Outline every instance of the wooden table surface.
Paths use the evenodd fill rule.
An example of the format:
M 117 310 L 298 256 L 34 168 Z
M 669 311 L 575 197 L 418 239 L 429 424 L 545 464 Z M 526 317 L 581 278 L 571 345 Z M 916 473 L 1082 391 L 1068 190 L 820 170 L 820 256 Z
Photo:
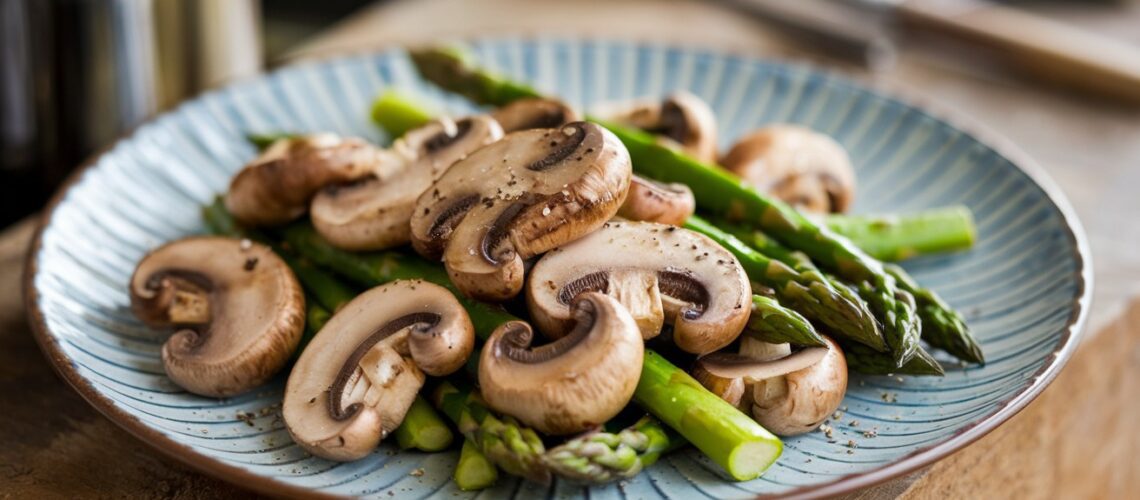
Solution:
M 1140 225 L 1133 221 L 1140 208 L 1135 189 L 1140 180 L 1140 110 L 1064 94 L 962 63 L 975 55 L 955 48 L 957 57 L 931 58 L 931 47 L 942 42 L 921 40 L 905 44 L 897 68 L 879 75 L 863 75 L 861 69 L 800 48 L 745 17 L 713 4 L 693 1 L 593 0 L 542 3 L 519 0 L 421 0 L 386 2 L 361 13 L 300 49 L 293 58 L 310 57 L 371 47 L 500 33 L 583 35 L 687 43 L 761 55 L 804 58 L 910 90 L 969 115 L 1007 137 L 1038 159 L 1071 199 L 1087 230 L 1092 246 L 1096 285 L 1089 335 L 1059 379 L 1027 409 L 993 433 L 926 470 L 857 495 L 861 498 L 1028 497 L 1123 497 L 1140 489 L 1140 436 L 1130 427 L 1140 407 L 1140 383 L 1134 375 L 1140 367 L 1140 302 L 1130 301 L 1140 287 Z M 99 415 L 53 373 L 33 341 L 24 318 L 19 282 L 26 247 L 35 228 L 32 220 L 0 232 L 0 406 L 6 413 L 0 424 L 0 498 L 146 497 L 197 498 L 253 495 L 164 458 Z M 1052 6 L 1044 13 L 1140 44 L 1140 11 L 1116 8 L 1082 9 Z

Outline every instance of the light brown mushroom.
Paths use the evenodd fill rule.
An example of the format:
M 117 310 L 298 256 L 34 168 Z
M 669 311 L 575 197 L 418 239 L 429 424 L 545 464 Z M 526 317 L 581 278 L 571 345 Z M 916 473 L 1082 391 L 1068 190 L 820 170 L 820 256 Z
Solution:
M 659 101 L 644 101 L 616 111 L 603 112 L 610 120 L 645 130 L 658 136 L 663 144 L 681 150 L 692 157 L 706 163 L 714 163 L 716 159 L 717 137 L 717 129 L 715 117 L 708 104 L 698 97 L 688 92 L 678 91 Z
M 756 382 L 752 387 L 752 413 L 757 422 L 774 433 L 784 436 L 798 435 L 814 430 L 829 416 L 833 414 L 842 402 L 846 391 L 848 376 L 846 360 L 843 351 L 832 339 L 824 337 L 828 345 L 826 354 L 818 362 L 800 370 Z
M 140 261 L 130 280 L 131 309 L 139 319 L 152 327 L 173 327 L 178 330 L 164 343 L 161 354 L 165 371 L 173 382 L 190 392 L 204 396 L 225 397 L 241 393 L 262 384 L 285 365 L 301 338 L 304 322 L 305 303 L 300 285 L 287 265 L 266 246 L 244 240 L 216 237 L 190 237 L 166 244 L 152 251 Z
M 618 216 L 634 221 L 654 222 L 678 226 L 682 225 L 695 211 L 695 199 L 691 190 L 688 186 L 678 183 L 663 183 L 636 175 L 632 175 L 629 193 L 618 212 Z
M 722 159 L 721 165 L 761 191 L 768 193 L 798 208 L 808 211 L 822 213 L 846 211 L 853 203 L 855 192 L 855 174 L 845 149 L 830 137 L 803 127 L 791 125 L 774 125 L 760 129 L 741 138 Z
M 418 200 L 411 222 L 412 242 L 415 249 L 427 258 L 443 260 L 452 281 L 467 295 L 485 300 L 506 300 L 518 294 L 523 284 L 524 260 L 592 232 L 616 213 L 628 191 L 631 169 L 628 152 L 614 135 L 597 124 L 575 122 L 557 129 L 533 129 L 513 133 L 479 150 L 452 166 Z
M 569 305 L 578 294 L 595 291 L 614 297 L 630 311 L 645 339 L 657 336 L 663 323 L 673 324 L 673 343 L 689 353 L 704 354 L 718 350 L 733 342 L 743 329 L 750 314 L 751 287 L 743 268 L 733 255 L 704 235 L 674 226 L 646 222 L 610 221 L 598 230 L 578 240 L 547 253 L 533 266 L 527 285 L 527 300 L 532 319 L 543 333 L 553 338 L 561 337 L 569 329 L 571 316 Z
M 479 381 L 483 397 L 491 408 L 515 417 L 525 424 L 549 435 L 573 434 L 601 425 L 617 414 L 630 401 L 640 376 L 645 347 L 638 330 L 628 312 L 614 299 L 598 293 L 587 293 L 577 297 L 572 306 L 575 326 L 571 332 L 555 342 L 539 347 L 532 347 L 533 333 L 529 324 L 519 321 L 507 323 L 494 332 L 482 351 L 479 369 Z
M 382 149 L 355 138 L 343 138 L 327 133 L 281 139 L 274 143 L 233 177 L 225 197 L 225 205 L 238 221 L 255 226 L 282 224 L 298 217 L 305 212 L 312 197 L 325 185 L 353 181 L 399 159 Z
M 491 115 L 502 127 L 505 133 L 538 128 L 557 128 L 569 123 L 580 120 L 578 114 L 571 108 L 560 100 L 548 98 L 527 98 L 514 101 L 493 111 Z
M 347 461 L 363 458 L 401 423 L 428 375 L 443 376 L 460 369 L 474 348 L 474 330 L 467 313 L 447 288 L 418 280 L 395 281 L 372 289 L 351 301 L 332 317 L 311 341 L 295 364 L 287 382 L 282 410 L 286 426 L 294 440 L 308 452 L 330 460 Z
M 410 234 L 409 223 L 416 201 L 447 168 L 474 151 L 501 138 L 503 134 L 499 124 L 488 116 L 474 116 L 455 121 L 445 117 L 409 132 L 394 144 L 391 153 L 396 158 L 384 169 L 345 184 L 333 184 L 320 191 L 313 199 L 310 212 L 314 228 L 332 245 L 350 251 L 378 250 L 408 244 Z

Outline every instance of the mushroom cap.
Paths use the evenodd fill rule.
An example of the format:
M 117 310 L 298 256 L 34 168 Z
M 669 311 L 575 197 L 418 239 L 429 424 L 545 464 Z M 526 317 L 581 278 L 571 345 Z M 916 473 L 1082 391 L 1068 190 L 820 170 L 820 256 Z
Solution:
M 170 379 L 187 391 L 204 396 L 225 397 L 244 392 L 265 382 L 286 364 L 302 336 L 305 314 L 305 301 L 300 285 L 287 265 L 269 247 L 248 241 L 218 237 L 191 237 L 168 243 L 152 251 L 140 261 L 130 280 L 131 309 L 144 323 L 156 327 L 174 327 L 178 330 L 162 346 L 163 366 Z
M 706 370 L 703 364 L 696 362 L 691 369 L 690 373 L 695 380 L 715 395 L 737 408 L 742 408 L 742 401 L 747 389 L 747 385 L 742 378 L 728 378 L 715 375 Z M 751 407 L 742 409 L 746 411 Z
M 532 319 L 544 334 L 554 338 L 561 337 L 570 325 L 570 304 L 574 297 L 585 292 L 598 291 L 618 299 L 633 315 L 646 339 L 658 335 L 662 322 L 673 324 L 673 343 L 687 352 L 703 354 L 719 350 L 734 341 L 744 328 L 750 314 L 751 286 L 743 268 L 732 254 L 704 235 L 674 226 L 645 222 L 612 221 L 587 236 L 544 255 L 533 267 L 527 285 L 527 300 Z
M 820 361 L 804 369 L 755 383 L 752 388 L 753 405 L 752 413 L 757 422 L 774 433 L 783 436 L 797 435 L 814 430 L 829 416 L 833 414 L 842 402 L 846 391 L 848 376 L 846 360 L 840 346 L 825 336 L 828 352 Z
M 319 189 L 327 184 L 346 182 L 367 175 L 389 159 L 383 150 L 356 138 L 342 138 L 328 133 L 282 139 L 274 143 L 233 177 L 225 197 L 225 205 L 238 221 L 255 226 L 283 224 L 302 215 L 308 207 L 310 200 Z
M 531 347 L 533 333 L 529 324 L 519 321 L 507 323 L 494 332 L 482 351 L 479 368 L 479 381 L 483 397 L 491 408 L 514 417 L 525 424 L 549 435 L 563 435 L 581 432 L 604 423 L 617 414 L 630 401 L 639 379 L 644 353 L 644 345 L 633 319 L 616 300 L 598 293 L 586 293 L 576 298 L 573 308 L 576 325 L 573 331 L 555 342 L 539 347 Z
M 597 124 L 575 122 L 557 129 L 533 129 L 511 133 L 499 141 L 484 147 L 452 166 L 418 199 L 411 221 L 412 244 L 420 254 L 431 259 L 442 258 L 453 282 L 467 295 L 484 300 L 506 300 L 518 294 L 523 285 L 523 261 L 595 230 L 616 213 L 628 190 L 631 168 L 628 152 L 614 135 Z
M 368 454 L 401 423 L 424 381 L 424 373 L 440 376 L 459 370 L 474 348 L 474 330 L 467 313 L 449 291 L 437 285 L 417 280 L 402 280 L 373 288 L 346 304 L 314 337 L 296 362 L 287 382 L 282 411 L 285 423 L 294 440 L 312 454 L 333 460 L 346 461 L 358 459 Z
M 491 112 L 491 116 L 501 125 L 505 133 L 538 128 L 556 128 L 571 122 L 580 120 L 578 114 L 570 107 L 560 100 L 549 98 L 526 98 L 514 101 Z
M 682 225 L 695 211 L 695 198 L 690 188 L 684 184 L 676 183 L 663 183 L 636 175 L 632 175 L 629 192 L 618 212 L 618 216 L 634 221 L 654 222 L 678 226 Z
M 473 151 L 502 137 L 502 131 L 498 123 L 486 116 L 473 116 L 456 121 L 446 118 L 435 121 L 409 132 L 395 144 L 388 155 L 392 159 L 384 163 L 384 169 L 346 184 L 333 184 L 324 188 L 313 198 L 310 211 L 313 224 L 318 233 L 336 247 L 352 251 L 377 250 L 408 244 L 410 234 L 409 223 L 417 198 L 431 186 L 432 182 L 450 166 Z
M 790 125 L 774 125 L 757 130 L 741 138 L 722 159 L 721 165 L 755 187 L 801 209 L 821 213 L 846 211 L 852 205 L 855 194 L 855 174 L 847 154 L 843 147 L 830 137 L 803 127 Z
M 622 109 L 604 114 L 609 116 L 611 120 L 645 130 L 658 136 L 666 145 L 680 149 L 688 155 L 705 163 L 714 163 L 717 155 L 717 128 L 715 116 L 708 104 L 695 95 L 685 91 L 678 91 L 659 101 L 638 101 Z

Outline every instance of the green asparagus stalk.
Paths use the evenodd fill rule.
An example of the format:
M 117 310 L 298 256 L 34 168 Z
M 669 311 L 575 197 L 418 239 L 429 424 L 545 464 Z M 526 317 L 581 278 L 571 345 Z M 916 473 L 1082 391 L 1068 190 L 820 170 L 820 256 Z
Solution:
M 546 453 L 545 461 L 555 475 L 588 484 L 602 484 L 633 477 L 646 467 L 650 466 L 664 453 L 685 444 L 684 439 L 664 426 L 659 420 L 647 415 L 633 425 L 615 433 L 600 431 L 587 434 L 570 440 Z
M 453 441 L 453 435 L 450 429 L 433 408 L 431 404 L 422 397 L 418 396 L 409 408 L 401 425 L 397 427 L 394 433 L 396 441 L 400 449 L 415 449 L 426 452 L 437 452 L 447 449 Z
M 943 350 L 965 362 L 985 364 L 984 355 L 979 345 L 970 333 L 963 317 L 943 301 L 934 291 L 920 287 L 901 267 L 888 263 L 885 267 L 888 272 L 895 276 L 901 288 L 911 293 L 915 299 L 919 314 L 923 321 L 922 338 L 932 346 Z
M 920 346 L 913 358 L 901 367 L 895 366 L 893 358 L 887 354 L 874 351 L 860 344 L 850 343 L 842 343 L 847 363 L 849 369 L 856 372 L 875 375 L 886 375 L 890 374 L 901 375 L 930 375 L 941 376 L 945 374 L 941 365 L 924 349 Z
M 886 261 L 898 261 L 926 254 L 966 249 L 972 246 L 976 238 L 976 232 L 971 211 L 963 206 L 954 206 L 908 214 L 880 216 L 852 215 L 829 215 L 824 219 L 827 227 L 851 240 L 855 245 L 875 258 Z
M 276 132 L 272 133 L 251 133 L 246 135 L 246 139 L 259 151 L 263 151 L 279 140 L 297 137 L 299 134 L 291 132 Z
M 488 409 L 474 390 L 465 384 L 444 381 L 432 393 L 432 401 L 459 429 L 466 438 L 495 465 L 510 473 L 547 485 L 551 478 L 550 471 L 544 462 L 545 447 L 538 435 L 531 429 L 521 425 L 511 417 L 498 418 Z
M 431 121 L 433 114 L 404 95 L 395 91 L 387 91 L 379 96 L 374 102 L 371 114 L 373 121 L 393 138 L 397 138 L 404 135 L 407 131 L 417 128 Z
M 705 389 L 684 372 L 651 350 L 647 350 L 640 381 L 633 398 L 645 409 L 676 430 L 727 471 L 732 477 L 743 480 L 755 478 L 773 462 L 782 448 L 780 441 L 750 418 Z M 285 238 L 292 248 L 319 264 L 371 286 L 397 279 L 423 279 L 451 288 L 468 311 L 479 337 L 485 340 L 497 326 L 516 318 L 499 308 L 465 298 L 455 289 L 442 269 L 421 259 L 397 252 L 377 252 L 365 254 L 355 254 L 336 249 L 320 238 L 311 227 L 305 224 L 296 224 L 285 229 Z M 694 418 L 687 417 L 686 405 L 704 406 L 702 410 L 694 410 Z M 682 385 L 676 398 L 668 396 L 678 384 Z M 749 458 L 750 450 L 764 453 Z M 487 457 L 502 467 L 493 454 Z
M 453 475 L 453 479 L 460 490 L 465 491 L 478 491 L 492 486 L 498 480 L 498 469 L 479 449 L 477 444 L 470 440 L 464 440 L 456 467 Z
M 653 351 L 646 349 L 641 377 L 634 395 L 634 400 L 680 434 L 737 480 L 749 480 L 757 477 L 777 459 L 783 450 L 780 440 L 730 404 L 711 393 L 690 376 Z
M 413 63 L 424 78 L 447 90 L 464 96 L 476 103 L 497 106 L 502 106 L 519 99 L 533 97 L 543 97 L 537 91 L 526 85 L 513 82 L 472 65 L 467 55 L 457 48 L 451 47 L 444 48 L 435 47 L 409 51 Z
M 758 252 L 732 235 L 696 216 L 691 216 L 684 227 L 706 235 L 734 254 L 740 262 L 751 280 L 771 289 L 779 302 L 824 325 L 837 334 L 866 344 L 875 349 L 882 350 L 885 346 L 874 317 L 859 301 L 851 301 L 841 287 L 835 287 L 819 272 L 810 270 L 802 273 L 783 263 Z
M 752 311 L 744 333 L 764 342 L 779 344 L 784 342 L 802 346 L 825 346 L 826 342 L 806 318 L 795 311 L 780 305 L 776 299 L 761 295 L 753 295 Z

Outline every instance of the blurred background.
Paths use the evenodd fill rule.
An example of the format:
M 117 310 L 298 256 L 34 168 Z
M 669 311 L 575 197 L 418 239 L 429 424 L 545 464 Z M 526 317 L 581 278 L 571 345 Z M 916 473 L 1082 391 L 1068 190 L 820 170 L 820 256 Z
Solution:
M 67 175 L 86 159 L 145 120 L 209 88 L 250 77 L 292 61 L 400 45 L 492 36 L 589 36 L 659 41 L 728 50 L 754 55 L 807 61 L 893 88 L 903 88 L 944 108 L 953 108 L 1011 139 L 1043 164 L 1070 197 L 1089 229 L 1096 260 L 1121 263 L 1104 281 L 1098 277 L 1098 295 L 1125 296 L 1136 290 L 1140 265 L 1129 257 L 1140 240 L 1140 226 L 1131 219 L 1139 208 L 1132 190 L 1140 181 L 1140 0 L 1023 1 L 998 3 L 972 0 L 582 0 L 573 1 L 479 0 L 0 0 L 0 229 L 37 213 Z

